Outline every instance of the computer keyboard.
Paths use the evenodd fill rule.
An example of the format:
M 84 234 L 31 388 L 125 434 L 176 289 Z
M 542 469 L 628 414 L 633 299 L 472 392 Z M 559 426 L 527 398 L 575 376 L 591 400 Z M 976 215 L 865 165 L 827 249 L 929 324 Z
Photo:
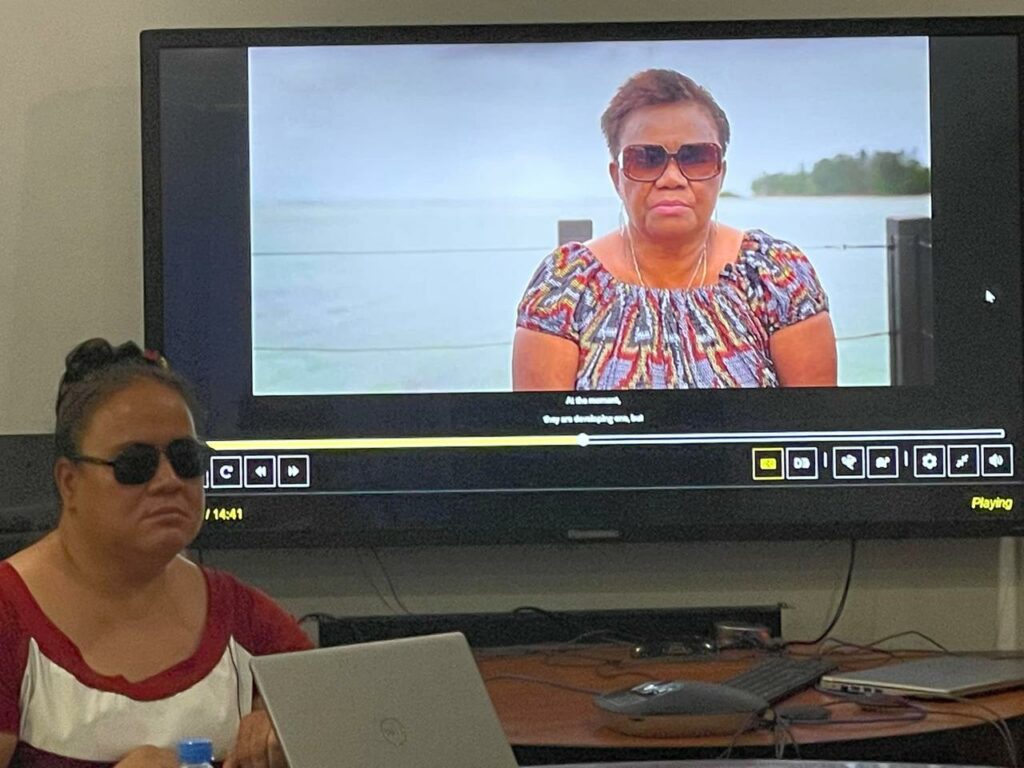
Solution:
M 810 658 L 798 659 L 781 656 L 770 656 L 753 667 L 721 683 L 759 696 L 772 704 L 796 692 L 812 685 L 823 675 L 835 668 L 836 664 L 821 658 Z

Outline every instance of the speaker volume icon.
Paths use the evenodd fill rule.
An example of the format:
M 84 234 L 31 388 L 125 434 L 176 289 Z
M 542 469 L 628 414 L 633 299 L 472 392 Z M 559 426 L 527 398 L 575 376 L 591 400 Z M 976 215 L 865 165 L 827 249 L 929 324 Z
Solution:
M 982 475 L 992 477 L 1010 477 L 1014 475 L 1014 446 L 1010 444 L 1001 444 L 999 445 L 988 445 L 982 446 Z

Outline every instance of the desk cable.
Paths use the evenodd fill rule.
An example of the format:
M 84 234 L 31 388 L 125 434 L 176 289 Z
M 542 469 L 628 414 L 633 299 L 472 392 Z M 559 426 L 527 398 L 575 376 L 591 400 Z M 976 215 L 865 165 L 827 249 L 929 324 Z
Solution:
M 897 649 L 893 650 L 881 648 L 880 644 L 896 639 L 907 637 L 919 637 L 934 647 L 943 654 L 954 656 L 974 654 L 956 652 L 951 650 L 931 637 L 917 630 L 908 630 L 889 635 L 865 644 L 859 644 L 836 637 L 827 637 L 821 642 L 822 647 L 827 643 L 837 646 L 827 651 L 823 648 L 819 648 L 817 654 L 821 656 L 840 653 L 842 648 L 850 648 L 861 651 L 880 654 L 894 658 L 899 654 L 911 652 L 922 653 L 935 653 L 931 651 L 923 651 L 919 649 Z
M 737 743 L 740 737 L 749 732 L 760 730 L 766 726 L 766 721 L 761 718 L 753 718 L 744 723 L 742 727 L 733 733 L 725 749 L 717 756 L 716 760 L 724 760 L 730 758 L 734 749 L 738 746 Z
M 937 714 L 942 714 L 976 720 L 992 725 L 1000 735 L 1008 754 L 1010 768 L 1019 768 L 1019 763 L 1016 745 L 1011 731 L 1004 717 L 991 708 L 967 697 L 946 695 L 943 698 L 976 707 L 991 717 L 987 717 L 969 712 L 957 711 L 943 711 Z
M 737 748 L 738 739 L 745 734 L 766 729 L 770 729 L 772 733 L 773 758 L 778 759 L 784 758 L 787 745 L 792 746 L 797 759 L 801 759 L 799 745 L 787 723 L 779 720 L 773 720 L 760 717 L 750 720 L 732 734 L 726 748 L 717 756 L 716 760 L 726 760 L 731 758 L 733 750 Z
M 838 622 L 844 610 L 851 586 L 856 556 L 856 539 L 851 538 L 849 542 L 849 559 L 845 582 L 837 608 L 830 622 L 816 639 L 805 641 L 792 641 L 785 643 L 784 647 L 795 645 L 816 645 L 826 639 Z
M 603 695 L 604 691 L 585 688 L 524 675 L 508 674 L 499 674 L 484 678 L 484 682 L 507 680 L 532 683 L 594 696 Z
M 376 563 L 380 572 L 383 576 L 391 597 L 402 613 L 409 615 L 413 613 L 405 604 L 399 595 L 388 571 L 376 547 L 368 547 L 369 551 Z M 360 567 L 377 594 L 384 604 L 395 613 L 400 612 L 394 609 L 390 602 L 380 590 L 376 582 L 367 572 L 360 553 L 358 549 L 356 553 Z
M 792 745 L 796 759 L 801 760 L 802 756 L 800 751 L 799 744 L 794 735 L 787 721 L 783 719 L 776 718 L 771 726 L 773 734 L 773 741 L 775 745 L 775 759 L 784 759 L 787 743 Z
M 821 705 L 828 708 L 848 703 L 856 703 L 864 709 L 880 710 L 893 709 L 910 710 L 903 716 L 842 718 L 808 722 L 785 718 L 784 708 L 777 716 L 788 720 L 789 725 L 798 724 L 804 727 L 824 727 L 835 725 L 883 724 L 903 721 L 910 722 L 925 720 L 930 714 L 967 718 L 989 724 L 996 730 L 1007 753 L 1009 768 L 1019 768 L 1016 744 L 1005 718 L 993 709 L 970 698 L 948 695 L 942 698 L 979 708 L 989 716 L 956 710 L 933 711 L 926 706 L 907 698 L 882 694 L 852 694 L 818 688 L 818 691 L 838 700 Z
M 886 697 L 888 703 L 878 706 L 906 708 L 915 710 L 905 715 L 897 716 L 852 718 L 821 720 L 803 720 L 793 715 L 788 715 L 786 706 L 768 709 L 762 717 L 744 724 L 742 728 L 733 733 L 725 750 L 716 757 L 721 760 L 730 758 L 740 737 L 749 732 L 765 729 L 771 730 L 773 735 L 774 757 L 780 759 L 785 756 L 786 746 L 792 746 L 797 759 L 801 757 L 799 743 L 792 730 L 792 726 L 797 725 L 808 727 L 815 726 L 881 724 L 924 720 L 928 713 L 924 708 L 894 697 Z M 844 701 L 836 701 L 821 706 L 825 707 L 835 706 L 855 700 L 857 696 L 847 695 Z M 820 692 L 832 694 L 831 690 Z

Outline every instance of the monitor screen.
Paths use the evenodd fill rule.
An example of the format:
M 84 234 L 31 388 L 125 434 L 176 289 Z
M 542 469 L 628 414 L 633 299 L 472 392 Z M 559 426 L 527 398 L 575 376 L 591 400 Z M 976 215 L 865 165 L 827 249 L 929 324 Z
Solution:
M 142 36 L 147 344 L 160 348 L 197 388 L 213 455 L 207 476 L 207 524 L 200 541 L 217 545 L 782 537 L 992 535 L 1017 531 L 1021 518 L 1019 443 L 1022 423 L 1020 19 L 865 21 L 147 31 Z

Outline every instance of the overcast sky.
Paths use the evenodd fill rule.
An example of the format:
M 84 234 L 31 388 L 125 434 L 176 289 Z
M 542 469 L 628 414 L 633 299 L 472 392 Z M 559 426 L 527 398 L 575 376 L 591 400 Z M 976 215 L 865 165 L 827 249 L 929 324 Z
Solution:
M 249 58 L 253 191 L 255 202 L 373 199 L 570 198 L 612 195 L 606 169 L 608 154 L 598 122 L 616 88 L 636 71 L 653 67 L 678 69 L 706 87 L 726 111 L 733 129 L 725 189 L 748 195 L 751 180 L 765 172 L 790 172 L 841 152 L 904 150 L 929 165 L 927 40 L 923 38 L 848 38 L 844 39 L 464 45 L 352 46 L 253 49 Z

